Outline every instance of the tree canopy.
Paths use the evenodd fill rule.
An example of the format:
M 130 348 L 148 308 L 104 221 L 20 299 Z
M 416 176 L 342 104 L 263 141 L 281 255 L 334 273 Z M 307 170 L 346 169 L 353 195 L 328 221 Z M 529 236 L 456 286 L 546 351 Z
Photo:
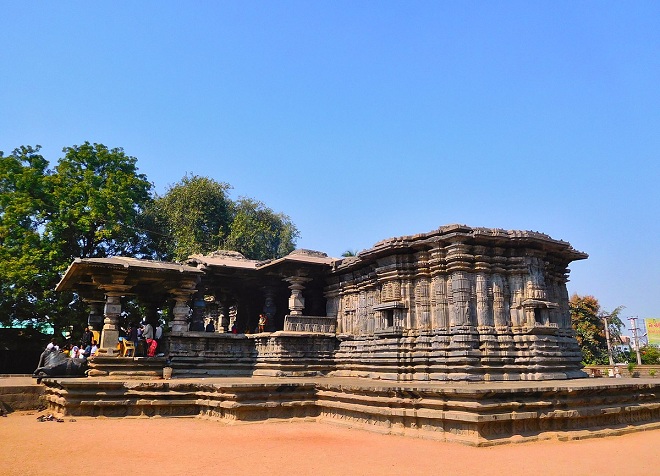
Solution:
M 254 199 L 242 197 L 233 202 L 228 196 L 228 191 L 232 188 L 229 184 L 218 182 L 210 178 L 187 174 L 181 181 L 171 186 L 163 196 L 157 196 L 145 213 L 145 228 L 150 229 L 157 256 L 162 259 L 181 261 L 196 253 L 204 254 L 223 249 L 238 251 L 248 258 L 262 260 L 281 257 L 293 251 L 298 234 L 298 230 L 287 215 L 275 212 L 264 204 Z
M 260 260 L 275 259 L 286 255 L 295 249 L 295 242 L 299 235 L 299 232 L 288 216 L 281 213 L 276 213 L 261 202 L 246 197 L 242 197 L 232 205 L 232 221 L 229 228 L 229 233 L 223 244 L 224 248 L 240 252 L 248 258 Z
M 219 249 L 226 238 L 230 226 L 232 202 L 226 193 L 232 188 L 229 184 L 218 182 L 210 178 L 193 175 L 185 175 L 181 181 L 171 186 L 163 196 L 156 196 L 146 209 L 144 216 L 144 226 L 150 233 L 156 257 L 167 260 L 182 261 L 192 254 L 201 253 L 208 253 Z
M 624 307 L 620 306 L 611 312 L 603 311 L 598 301 L 594 296 L 580 296 L 574 293 L 569 302 L 572 326 L 576 333 L 576 337 L 583 354 L 583 363 L 588 364 L 609 364 L 604 317 L 608 317 L 608 329 L 615 362 L 622 359 L 616 348 L 616 343 L 620 342 L 620 335 L 623 324 L 619 316 Z
M 48 169 L 48 161 L 39 154 L 40 147 L 22 146 L 6 156 L 0 152 L 0 275 L 0 323 L 9 324 L 15 321 L 31 322 L 37 325 L 47 323 L 59 328 L 84 321 L 83 305 L 67 293 L 55 293 L 53 289 L 63 272 L 73 259 L 79 257 L 99 257 L 122 254 L 135 257 L 145 253 L 149 245 L 144 234 L 135 228 L 142 210 L 150 200 L 151 185 L 142 174 L 137 173 L 136 159 L 127 155 L 119 148 L 109 149 L 103 145 L 86 143 L 80 146 L 67 147 L 54 169 Z
M 259 201 L 245 197 L 234 201 L 229 198 L 230 184 L 195 175 L 186 175 L 162 196 L 152 194 L 152 184 L 138 171 L 136 158 L 126 155 L 123 150 L 86 142 L 63 149 L 63 156 L 52 169 L 40 152 L 40 146 L 21 146 L 6 156 L 0 150 L 0 323 L 6 325 L 18 322 L 53 326 L 58 334 L 66 325 L 82 330 L 87 318 L 84 304 L 73 294 L 53 291 L 61 275 L 75 258 L 105 257 L 118 255 L 182 261 L 192 254 L 212 252 L 222 248 L 239 251 L 249 258 L 262 260 L 280 257 L 293 250 L 299 233 L 288 216 L 275 212 Z

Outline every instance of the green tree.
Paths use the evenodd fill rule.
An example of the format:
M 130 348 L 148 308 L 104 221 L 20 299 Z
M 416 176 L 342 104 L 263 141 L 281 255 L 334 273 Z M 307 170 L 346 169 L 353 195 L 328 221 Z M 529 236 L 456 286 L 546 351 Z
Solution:
M 237 251 L 249 258 L 259 260 L 275 259 L 286 255 L 295 249 L 295 242 L 299 235 L 298 230 L 287 215 L 280 213 L 276 213 L 261 202 L 253 199 L 243 197 L 236 201 L 232 207 L 233 211 L 229 234 L 223 244 L 225 248 Z
M 54 170 L 48 170 L 48 163 L 38 152 L 40 148 L 20 147 L 8 156 L 0 155 L 0 284 L 0 321 L 7 324 L 17 321 L 53 325 L 57 334 L 64 326 L 73 325 L 81 328 L 86 320 L 85 307 L 76 296 L 68 293 L 57 293 L 53 290 L 62 273 L 75 257 L 98 257 L 121 254 L 131 256 L 148 254 L 148 243 L 145 235 L 136 228 L 142 208 L 149 202 L 151 185 L 142 174 L 137 174 L 136 159 L 125 155 L 121 149 L 110 149 L 100 144 L 86 144 L 63 149 L 65 156 L 59 160 Z
M 160 259 L 182 261 L 195 253 L 209 253 L 220 248 L 229 231 L 232 204 L 226 192 L 231 188 L 229 184 L 218 182 L 210 178 L 193 175 L 185 175 L 181 181 L 170 187 L 163 196 L 157 196 L 147 208 L 143 217 L 143 226 L 148 230 L 155 249 L 155 256 Z
M 227 249 L 241 252 L 248 258 L 262 260 L 281 257 L 294 250 L 298 231 L 287 215 L 276 213 L 261 202 L 248 198 L 241 198 L 234 202 L 228 197 L 228 191 L 232 188 L 229 184 L 216 181 L 210 178 L 187 174 L 181 181 L 170 187 L 163 196 L 158 196 L 147 208 L 143 218 L 143 228 L 150 230 L 150 235 L 155 245 L 155 256 L 161 259 L 183 261 L 193 254 L 206 254 L 221 249 Z
M 65 148 L 65 157 L 60 160 L 53 174 L 48 177 L 53 203 L 45 228 L 45 234 L 59 254 L 59 259 L 68 264 L 73 257 L 100 257 L 116 255 L 139 256 L 149 252 L 145 234 L 137 228 L 140 215 L 151 200 L 150 194 L 152 186 L 144 175 L 137 172 L 137 159 L 126 155 L 121 148 L 109 149 L 101 144 L 86 144 Z
M 40 147 L 25 146 L 16 149 L 7 157 L 0 151 L 0 323 L 11 324 L 13 320 L 27 321 L 35 319 L 45 311 L 39 298 L 43 294 L 42 290 L 52 277 L 52 273 L 47 264 L 51 252 L 44 244 L 42 232 L 48 202 L 45 181 L 49 173 L 47 169 L 48 163 L 38 152 Z
M 660 364 L 660 350 L 658 347 L 651 345 L 647 345 L 640 348 L 640 354 L 643 365 L 656 365 Z
M 620 342 L 620 334 L 623 324 L 619 316 L 624 306 L 620 306 L 610 313 L 603 311 L 597 299 L 591 295 L 581 296 L 574 294 L 570 299 L 569 303 L 572 322 L 572 326 L 576 333 L 576 337 L 583 354 L 583 360 L 585 364 L 609 364 L 604 318 L 608 316 L 608 328 L 610 335 L 610 343 Z M 613 360 L 619 360 L 614 350 Z

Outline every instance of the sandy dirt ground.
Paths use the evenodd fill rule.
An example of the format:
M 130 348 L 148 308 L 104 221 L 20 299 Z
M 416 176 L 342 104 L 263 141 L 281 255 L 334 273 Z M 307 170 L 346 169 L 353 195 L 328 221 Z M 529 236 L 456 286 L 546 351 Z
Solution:
M 92 474 L 96 476 L 131 474 L 181 475 L 190 474 L 219 475 L 435 475 L 623 475 L 627 476 L 660 474 L 660 429 L 620 436 L 563 442 L 546 441 L 482 448 L 374 433 L 312 422 L 285 422 L 230 425 L 208 420 L 164 418 L 145 419 L 65 418 L 64 422 L 36 421 L 45 412 L 16 412 L 0 419 L 0 475 Z

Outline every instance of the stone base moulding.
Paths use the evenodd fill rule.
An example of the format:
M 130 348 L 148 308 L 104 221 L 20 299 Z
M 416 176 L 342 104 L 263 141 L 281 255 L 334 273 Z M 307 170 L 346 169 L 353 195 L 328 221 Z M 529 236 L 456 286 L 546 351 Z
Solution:
M 230 379 L 126 381 L 102 379 L 45 379 L 45 400 L 51 412 L 61 416 L 141 417 L 166 416 L 209 418 L 229 423 L 252 422 L 292 419 L 308 419 L 387 434 L 393 434 L 482 446 L 555 438 L 564 440 L 613 435 L 660 427 L 660 382 L 644 379 L 611 382 L 604 379 L 586 379 L 557 382 L 495 382 L 470 384 L 388 383 L 346 378 L 261 378 Z

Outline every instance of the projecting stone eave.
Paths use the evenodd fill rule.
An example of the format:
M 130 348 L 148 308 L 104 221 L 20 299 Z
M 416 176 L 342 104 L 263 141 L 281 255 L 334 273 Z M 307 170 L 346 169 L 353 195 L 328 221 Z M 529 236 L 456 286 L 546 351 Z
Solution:
M 82 276 L 95 269 L 112 271 L 117 270 L 138 271 L 146 273 L 182 273 L 194 275 L 202 275 L 203 271 L 195 267 L 183 264 L 126 257 L 117 256 L 105 258 L 76 258 L 69 266 L 55 288 L 56 291 L 75 291 L 80 283 Z
M 288 265 L 293 265 L 310 266 L 322 268 L 331 268 L 336 260 L 325 253 L 313 250 L 297 249 L 287 255 L 281 258 L 259 261 L 246 258 L 241 254 L 237 252 L 222 250 L 206 255 L 197 254 L 190 256 L 186 263 L 203 269 L 212 268 L 236 269 L 259 272 L 263 270 L 265 272 L 270 272 L 283 266 Z
M 309 250 L 298 249 L 283 257 L 259 263 L 257 271 L 264 276 L 278 276 L 283 278 L 294 276 L 301 276 L 321 278 L 331 272 L 333 266 L 336 259 L 329 257 L 326 253 Z
M 575 249 L 566 241 L 553 239 L 548 234 L 532 231 L 509 230 L 481 227 L 473 228 L 466 225 L 454 224 L 440 227 L 436 230 L 426 233 L 391 238 L 377 242 L 372 248 L 362 251 L 355 257 L 351 257 L 336 261 L 333 270 L 343 272 L 363 265 L 378 258 L 403 251 L 411 253 L 422 250 L 430 250 L 441 244 L 448 244 L 454 242 L 459 242 L 471 245 L 481 245 L 493 247 L 513 248 L 525 247 L 541 250 L 557 256 L 567 264 L 573 261 L 588 259 L 588 254 Z

